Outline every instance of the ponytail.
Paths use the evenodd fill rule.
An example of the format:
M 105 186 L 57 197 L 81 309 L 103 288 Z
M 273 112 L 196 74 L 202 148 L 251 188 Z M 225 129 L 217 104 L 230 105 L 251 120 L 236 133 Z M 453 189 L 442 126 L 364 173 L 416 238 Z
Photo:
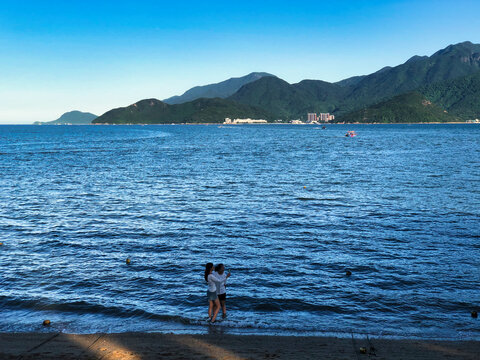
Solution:
M 209 275 L 211 270 L 213 267 L 213 263 L 207 263 L 205 269 L 205 281 L 208 282 L 208 275 Z

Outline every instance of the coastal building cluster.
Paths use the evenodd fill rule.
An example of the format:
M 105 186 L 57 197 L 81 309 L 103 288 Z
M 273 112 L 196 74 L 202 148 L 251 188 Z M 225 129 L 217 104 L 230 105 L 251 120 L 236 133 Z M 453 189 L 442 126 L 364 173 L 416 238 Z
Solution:
M 243 119 L 238 119 L 240 118 L 235 119 L 225 118 L 224 124 L 263 124 L 267 123 L 267 121 L 262 119 L 253 119 L 249 118 Z
M 319 112 L 318 117 L 316 113 L 308 113 L 307 116 L 307 123 L 311 123 L 326 122 L 333 121 L 335 118 L 335 116 L 329 113 L 320 113 Z

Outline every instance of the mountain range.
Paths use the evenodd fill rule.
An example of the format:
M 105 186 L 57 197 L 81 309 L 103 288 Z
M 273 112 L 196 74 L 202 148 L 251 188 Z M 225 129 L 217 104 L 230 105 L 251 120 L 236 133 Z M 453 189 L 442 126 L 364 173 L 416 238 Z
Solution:
M 215 84 L 192 88 L 182 95 L 161 101 L 154 99 L 143 100 L 127 107 L 112 110 L 95 119 L 94 123 L 150 123 L 221 122 L 226 117 L 242 117 L 263 118 L 270 121 L 278 120 L 305 119 L 308 112 L 328 112 L 336 115 L 338 122 L 417 122 L 423 118 L 432 121 L 437 117 L 436 121 L 458 121 L 480 117 L 480 45 L 469 42 L 462 42 L 445 48 L 429 56 L 414 56 L 404 63 L 394 67 L 385 67 L 374 73 L 350 78 L 334 83 L 317 80 L 304 80 L 294 84 L 289 83 L 268 73 L 253 73 L 240 78 L 234 78 Z
M 34 122 L 34 125 L 87 125 L 93 123 L 91 122 L 99 116 L 88 112 L 83 112 L 75 110 L 73 111 L 67 112 L 62 115 L 57 119 L 52 121 L 44 122 Z
M 232 78 L 218 83 L 194 87 L 186 91 L 183 95 L 171 97 L 163 100 L 163 102 L 173 105 L 187 102 L 195 100 L 199 98 L 225 98 L 235 93 L 244 85 L 255 81 L 266 76 L 274 76 L 264 72 L 254 72 L 242 77 Z

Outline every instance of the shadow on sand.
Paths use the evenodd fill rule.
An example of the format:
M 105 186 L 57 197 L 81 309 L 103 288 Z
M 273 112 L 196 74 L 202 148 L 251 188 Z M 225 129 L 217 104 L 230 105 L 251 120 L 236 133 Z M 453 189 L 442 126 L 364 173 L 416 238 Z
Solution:
M 151 333 L 92 334 L 82 335 L 59 333 L 0 333 L 0 359 L 103 359 L 108 360 L 185 359 L 216 359 L 220 360 L 259 359 L 386 359 L 390 360 L 401 359 L 480 359 L 480 341 L 433 341 L 376 339 L 368 341 L 359 335 L 356 339 L 320 337 L 265 336 L 251 335 L 241 336 L 224 334 L 213 328 L 208 335 L 182 335 Z M 359 350 L 361 346 L 368 350 L 364 355 Z

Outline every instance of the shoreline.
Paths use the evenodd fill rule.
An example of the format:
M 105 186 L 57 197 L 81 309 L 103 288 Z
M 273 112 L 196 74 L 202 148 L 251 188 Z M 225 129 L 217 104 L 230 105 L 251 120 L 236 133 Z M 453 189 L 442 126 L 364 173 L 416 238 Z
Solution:
M 192 125 L 215 126 L 224 126 L 231 127 L 229 126 L 248 125 L 296 125 L 300 126 L 305 125 L 311 126 L 352 125 L 426 125 L 433 124 L 431 125 L 448 124 L 468 124 L 479 125 L 480 123 L 464 121 L 458 122 L 423 122 L 401 123 L 361 123 L 357 122 L 353 123 L 324 123 L 314 124 L 304 123 L 300 124 L 282 123 L 270 123 L 254 124 L 256 123 L 248 124 L 236 124 L 214 123 L 160 123 L 152 124 L 146 123 L 130 124 L 112 124 L 108 123 L 88 124 L 0 124 L 0 126 L 154 126 L 177 125 Z
M 226 359 L 234 360 L 247 359 L 349 359 L 356 360 L 364 358 L 387 359 L 391 360 L 402 359 L 480 359 L 480 341 L 430 340 L 407 339 L 398 340 L 360 336 L 349 338 L 343 338 L 323 336 L 284 336 L 262 335 L 236 335 L 224 334 L 220 329 L 212 328 L 211 333 L 202 335 L 194 334 L 148 333 L 136 332 L 105 334 L 101 333 L 91 334 L 43 333 L 0 333 L 0 359 L 7 359 L 101 359 Z

